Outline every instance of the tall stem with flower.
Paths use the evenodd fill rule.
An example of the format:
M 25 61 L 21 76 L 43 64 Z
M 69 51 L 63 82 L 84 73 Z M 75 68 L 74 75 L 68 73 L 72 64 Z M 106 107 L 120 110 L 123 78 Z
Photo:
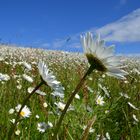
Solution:
M 55 76 L 50 72 L 48 68 L 43 62 L 39 62 L 38 67 L 41 78 L 41 80 L 40 84 L 36 86 L 32 92 L 27 96 L 23 102 L 21 107 L 20 108 L 16 117 L 14 125 L 12 126 L 8 134 L 8 140 L 11 140 L 15 130 L 17 124 L 19 120 L 20 115 L 22 110 L 25 106 L 27 102 L 31 97 L 43 84 L 48 86 L 52 88 L 53 89 L 58 89 L 60 86 L 60 82 L 56 80 Z
M 93 37 L 91 33 L 89 31 L 85 36 L 81 36 L 81 41 L 83 46 L 84 52 L 87 58 L 90 65 L 89 69 L 88 70 L 78 84 L 68 100 L 64 109 L 61 115 L 54 131 L 54 135 L 52 139 L 55 140 L 56 140 L 58 132 L 64 117 L 69 107 L 77 92 L 79 91 L 83 84 L 86 79 L 87 76 L 92 73 L 93 70 L 95 69 L 102 72 L 107 72 L 105 73 L 109 75 L 121 79 L 125 79 L 124 75 L 125 75 L 128 73 L 120 69 L 120 67 L 121 61 L 120 63 L 120 58 L 116 57 L 113 55 L 114 49 L 114 47 L 110 46 L 111 47 L 106 47 L 103 40 L 100 40 L 100 37 L 96 38 L 96 40 L 93 40 Z

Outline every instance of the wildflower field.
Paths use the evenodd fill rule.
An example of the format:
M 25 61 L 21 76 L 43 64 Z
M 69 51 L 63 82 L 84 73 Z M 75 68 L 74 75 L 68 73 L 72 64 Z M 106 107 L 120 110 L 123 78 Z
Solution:
M 2 45 L 0 47 L 0 122 L 0 140 L 7 140 L 11 139 L 16 140 L 52 140 L 53 138 L 59 140 L 135 140 L 140 140 L 140 122 L 139 124 L 140 116 L 140 57 L 129 57 L 119 56 L 120 60 L 122 60 L 123 65 L 122 69 L 128 73 L 124 78 L 117 78 L 110 76 L 103 72 L 98 68 L 92 71 L 92 73 L 88 75 L 83 83 L 77 88 L 78 90 L 69 106 L 60 126 L 57 126 L 60 118 L 68 100 L 79 82 L 88 69 L 89 66 L 87 58 L 81 53 L 73 53 L 58 51 L 51 51 L 39 49 L 23 48 L 9 47 Z M 43 81 L 48 81 L 45 83 L 39 84 Z M 53 137 L 55 132 L 56 138 Z M 24 104 L 23 109 L 20 108 Z M 28 96 L 32 94 L 32 96 Z

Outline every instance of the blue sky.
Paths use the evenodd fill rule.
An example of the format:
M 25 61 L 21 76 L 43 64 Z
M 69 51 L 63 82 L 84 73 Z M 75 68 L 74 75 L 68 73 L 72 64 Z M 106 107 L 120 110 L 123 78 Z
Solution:
M 80 34 L 90 31 L 96 34 L 100 33 L 102 38 L 106 40 L 107 44 L 116 44 L 116 52 L 126 54 L 140 53 L 140 4 L 139 0 L 0 0 L 0 42 L 5 43 L 14 44 L 24 46 L 36 47 L 56 50 L 75 51 L 81 51 L 82 49 L 79 38 Z

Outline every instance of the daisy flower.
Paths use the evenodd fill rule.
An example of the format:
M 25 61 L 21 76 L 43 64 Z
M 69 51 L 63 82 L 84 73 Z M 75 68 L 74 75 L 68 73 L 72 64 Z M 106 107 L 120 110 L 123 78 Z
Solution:
M 57 109 L 61 109 L 59 110 L 63 111 L 66 105 L 67 104 L 65 104 L 61 102 L 56 103 L 58 102 L 53 103 L 59 108 Z M 69 106 L 68 111 L 73 110 L 74 110 L 74 107 L 73 106 Z
M 31 83 L 33 82 L 33 81 L 32 77 L 29 76 L 25 74 L 22 75 L 24 79 Z
M 99 96 L 98 96 L 96 100 L 97 105 L 99 105 L 104 106 L 102 105 L 106 102 L 103 101 L 103 97 Z
M 31 70 L 32 70 L 32 69 L 31 65 L 26 62 L 23 62 L 23 65 L 26 69 Z
M 20 134 L 20 130 L 18 128 L 15 132 L 15 135 L 19 136 Z
M 88 32 L 85 36 L 81 36 L 81 40 L 84 52 L 88 60 L 88 61 L 93 68 L 97 70 L 102 72 L 106 72 L 107 75 L 117 77 L 115 78 L 124 79 L 126 78 L 124 76 L 128 74 L 128 73 L 123 70 L 120 69 L 121 63 L 120 57 L 118 57 L 114 56 L 114 46 L 106 47 L 104 41 L 99 39 L 101 38 L 99 37 L 98 37 L 95 39 L 93 39 L 92 33 Z
M 65 104 L 61 102 L 56 103 L 55 101 L 55 104 L 60 110 L 64 110 L 65 106 Z
M 10 76 L 9 75 L 0 73 L 0 81 L 6 81 L 10 80 Z
M 44 133 L 48 127 L 48 123 L 47 125 L 45 122 L 41 122 L 37 124 L 37 130 L 42 133 Z
M 9 114 L 13 114 L 15 110 L 12 108 L 9 110 Z
M 15 119 L 11 119 L 10 122 L 12 122 L 14 124 L 15 123 Z
M 80 97 L 77 93 L 75 96 L 76 99 L 80 99 Z
M 38 66 L 39 72 L 42 78 L 51 88 L 55 90 L 59 90 L 60 87 L 62 89 L 60 85 L 60 82 L 55 79 L 57 78 L 53 75 L 52 71 L 51 73 L 50 71 L 47 66 L 47 65 L 44 64 L 44 62 L 39 62 Z
M 35 119 L 39 119 L 40 118 L 39 115 L 34 116 L 37 118 Z
M 22 87 L 22 85 L 17 85 L 18 86 L 16 86 L 18 90 L 19 88 L 19 91 Z
M 21 110 L 20 115 L 22 117 L 27 118 L 25 117 L 30 117 L 31 113 L 30 109 L 25 105 L 23 109 Z M 18 113 L 21 107 L 21 104 L 20 104 L 14 108 L 16 109 L 16 110 Z
M 48 121 L 48 125 L 51 129 L 53 126 L 53 124 L 52 123 Z
M 45 108 L 49 107 L 48 106 L 48 105 L 45 101 L 43 104 L 44 109 Z
M 25 107 L 21 110 L 20 115 L 25 118 L 30 116 L 31 114 L 30 110 L 27 106 L 23 106 Z

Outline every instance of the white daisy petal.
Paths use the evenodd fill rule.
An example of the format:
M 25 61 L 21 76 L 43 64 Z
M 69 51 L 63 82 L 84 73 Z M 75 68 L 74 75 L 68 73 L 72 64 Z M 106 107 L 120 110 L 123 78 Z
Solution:
M 117 74 L 108 72 L 106 73 L 109 77 L 110 76 L 114 77 L 118 79 L 123 79 L 121 80 L 126 79 L 123 75 L 119 74 Z
M 124 71 L 117 68 L 112 67 L 108 67 L 108 70 L 110 73 L 114 73 L 123 75 L 127 75 L 128 73 Z
M 136 110 L 140 110 L 132 104 L 133 103 L 128 102 L 129 106 Z
M 103 59 L 113 56 L 114 50 L 114 46 L 110 46 L 110 47 L 104 49 L 103 56 L 102 54 L 101 59 Z
M 137 115 L 133 114 L 133 118 L 136 122 L 140 122 L 139 121 L 136 116 Z

